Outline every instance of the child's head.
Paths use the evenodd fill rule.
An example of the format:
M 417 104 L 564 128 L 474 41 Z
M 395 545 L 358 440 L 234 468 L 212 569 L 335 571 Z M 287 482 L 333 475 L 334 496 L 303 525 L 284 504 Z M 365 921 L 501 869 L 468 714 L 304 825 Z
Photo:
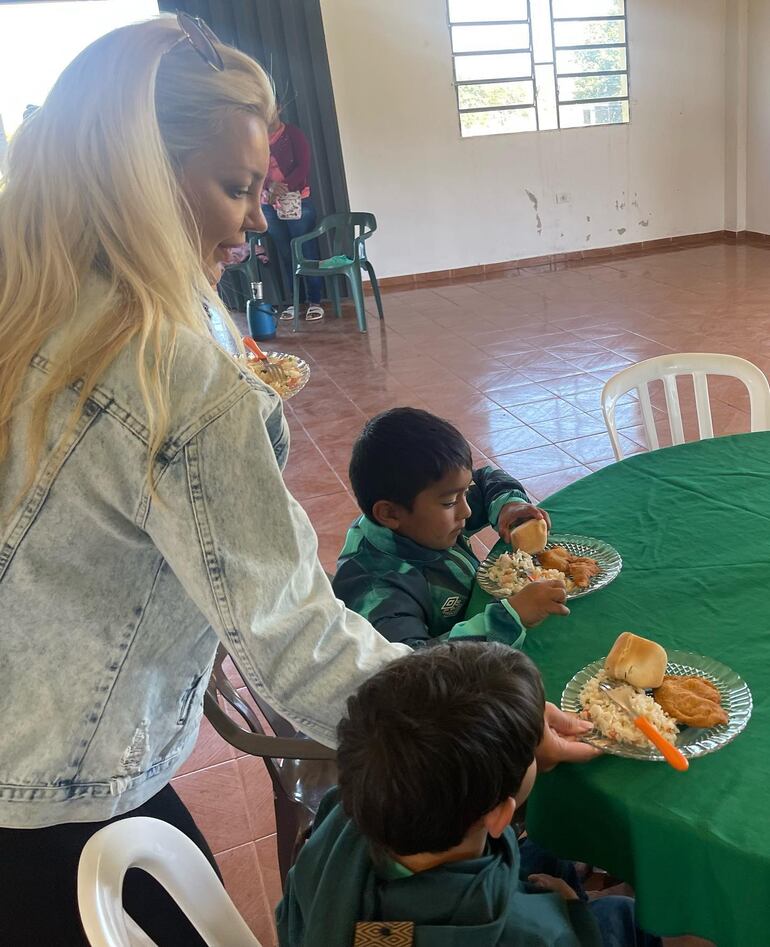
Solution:
M 349 471 L 351 483 L 362 512 L 372 520 L 428 548 L 447 549 L 454 545 L 470 512 L 465 497 L 471 482 L 472 461 L 470 447 L 460 432 L 448 422 L 422 410 L 405 407 L 389 410 L 369 420 L 354 445 Z
M 515 802 L 523 803 L 535 779 L 534 754 L 544 729 L 544 694 L 539 671 L 523 653 L 501 644 L 464 642 L 454 645 L 444 644 L 420 650 L 389 665 L 363 684 L 347 703 L 347 715 L 339 725 L 338 769 L 342 804 L 347 814 L 375 847 L 399 856 L 445 852 L 459 844 L 492 813 L 503 811 L 500 832 L 511 819 Z

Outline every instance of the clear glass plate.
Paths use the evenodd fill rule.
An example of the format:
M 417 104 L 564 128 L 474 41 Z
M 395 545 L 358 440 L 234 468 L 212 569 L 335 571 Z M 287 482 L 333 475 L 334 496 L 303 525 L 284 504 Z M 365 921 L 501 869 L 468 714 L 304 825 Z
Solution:
M 686 757 L 696 757 L 714 752 L 733 740 L 744 730 L 752 714 L 752 696 L 748 686 L 736 672 L 713 658 L 688 652 L 670 651 L 668 657 L 667 674 L 700 676 L 712 682 L 719 689 L 723 707 L 730 717 L 726 724 L 707 729 L 688 727 L 681 725 L 676 745 Z M 662 754 L 650 743 L 649 748 L 613 741 L 599 734 L 589 734 L 584 740 L 610 754 L 629 758 L 653 761 L 663 761 Z M 579 671 L 567 684 L 561 698 L 561 706 L 563 710 L 576 713 L 581 711 L 580 693 L 587 682 L 604 668 L 605 658 L 601 658 Z
M 613 581 L 622 570 L 622 558 L 615 548 L 599 539 L 571 534 L 551 534 L 546 548 L 563 547 L 572 555 L 594 558 L 602 571 L 592 578 L 587 588 L 568 593 L 567 598 L 572 599 L 582 597 L 604 587 Z M 489 575 L 489 569 L 502 553 L 497 553 L 489 556 L 480 566 L 476 576 L 479 586 L 485 591 L 497 598 L 506 598 L 508 593 L 502 590 Z

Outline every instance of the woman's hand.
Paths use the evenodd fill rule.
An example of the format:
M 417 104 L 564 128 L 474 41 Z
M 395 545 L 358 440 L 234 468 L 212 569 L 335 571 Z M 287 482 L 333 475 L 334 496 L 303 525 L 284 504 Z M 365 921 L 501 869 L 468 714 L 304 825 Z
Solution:
M 602 751 L 580 740 L 594 728 L 589 721 L 583 720 L 576 715 L 563 712 L 552 703 L 546 701 L 544 716 L 545 723 L 543 737 L 535 753 L 539 772 L 545 772 L 564 762 L 582 763 L 595 759 Z
M 270 203 L 273 204 L 282 199 L 288 192 L 288 186 L 283 182 L 273 182 L 270 186 L 268 194 Z

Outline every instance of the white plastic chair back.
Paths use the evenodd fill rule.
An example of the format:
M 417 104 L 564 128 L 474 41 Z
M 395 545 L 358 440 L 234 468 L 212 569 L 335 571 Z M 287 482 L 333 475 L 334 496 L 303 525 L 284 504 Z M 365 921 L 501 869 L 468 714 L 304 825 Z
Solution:
M 623 457 L 615 421 L 615 408 L 620 398 L 634 388 L 638 394 L 648 448 L 654 450 L 660 447 L 647 384 L 660 379 L 663 383 L 672 441 L 674 445 L 685 443 L 683 424 L 676 379 L 680 375 L 691 375 L 693 379 L 699 434 L 701 439 L 714 437 L 707 379 L 708 374 L 734 377 L 743 382 L 748 390 L 750 402 L 750 431 L 770 431 L 770 385 L 765 375 L 757 366 L 740 357 L 721 354 L 693 353 L 681 353 L 660 356 L 643 361 L 620 371 L 607 381 L 602 392 L 602 411 L 616 458 L 620 461 Z
M 81 853 L 78 872 L 78 901 L 82 924 L 92 947 L 158 947 L 124 911 L 122 897 L 124 875 L 131 868 L 139 868 L 150 874 L 165 888 L 210 947 L 260 947 L 260 943 L 250 930 L 229 897 L 212 867 L 198 847 L 178 829 L 162 821 L 145 817 L 135 817 L 112 823 L 95 833 L 89 840 Z

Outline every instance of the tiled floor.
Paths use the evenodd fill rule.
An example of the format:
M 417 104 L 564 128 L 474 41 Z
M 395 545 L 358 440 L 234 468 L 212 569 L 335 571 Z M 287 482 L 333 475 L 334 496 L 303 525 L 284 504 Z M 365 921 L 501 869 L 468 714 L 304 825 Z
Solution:
M 477 461 L 494 463 L 519 477 L 537 500 L 613 461 L 613 456 L 600 414 L 599 395 L 605 380 L 628 363 L 672 351 L 713 351 L 743 355 L 770 373 L 770 252 L 758 246 L 718 244 L 544 271 L 444 283 L 385 294 L 386 323 L 379 324 L 371 304 L 368 335 L 359 335 L 350 311 L 339 322 L 330 314 L 322 324 L 303 325 L 296 336 L 282 326 L 276 348 L 301 354 L 312 366 L 312 382 L 288 406 L 293 445 L 285 481 L 306 509 L 318 533 L 320 559 L 332 571 L 346 528 L 357 512 L 345 475 L 351 446 L 366 417 L 392 406 L 411 403 L 450 418 L 471 441 Z M 279 896 L 270 786 L 263 766 L 223 745 L 205 722 L 196 752 L 175 783 L 216 852 L 231 893 L 264 944 L 274 944 L 270 913 Z M 748 424 L 747 398 L 736 383 L 720 381 L 712 386 L 712 404 L 717 434 L 745 430 Z M 639 452 L 645 443 L 637 404 L 630 396 L 619 410 L 625 453 Z M 684 411 L 692 404 L 692 392 L 682 391 Z M 664 415 L 660 412 L 661 444 L 667 442 Z M 652 402 L 659 408 L 665 403 L 657 390 Z M 478 539 L 480 552 L 490 536 Z

